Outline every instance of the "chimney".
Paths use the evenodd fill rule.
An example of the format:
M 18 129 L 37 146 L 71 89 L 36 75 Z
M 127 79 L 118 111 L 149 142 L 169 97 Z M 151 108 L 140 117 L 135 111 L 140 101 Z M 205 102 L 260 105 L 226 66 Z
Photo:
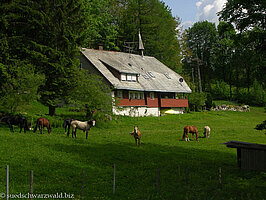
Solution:
M 144 46 L 142 40 L 140 30 L 139 33 L 139 50 L 142 57 L 144 57 Z

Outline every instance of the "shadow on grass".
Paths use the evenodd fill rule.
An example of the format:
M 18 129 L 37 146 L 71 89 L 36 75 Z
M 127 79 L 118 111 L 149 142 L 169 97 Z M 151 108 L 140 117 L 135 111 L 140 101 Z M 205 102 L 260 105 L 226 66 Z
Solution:
M 79 171 L 81 173 L 84 169 L 87 174 L 87 183 L 88 185 L 86 189 L 88 197 L 112 197 L 111 194 L 113 170 L 113 165 L 116 165 L 117 195 L 115 199 L 183 199 L 188 197 L 191 199 L 225 199 L 234 198 L 238 199 L 238 194 L 243 194 L 243 198 L 252 195 L 257 198 L 263 197 L 263 179 L 258 179 L 260 172 L 247 172 L 241 171 L 237 168 L 236 157 L 230 153 L 223 153 L 216 151 L 194 149 L 190 147 L 186 148 L 179 146 L 167 146 L 149 143 L 145 143 L 138 147 L 134 146 L 133 143 L 124 143 L 90 144 L 90 141 L 82 140 L 77 140 L 74 145 L 70 144 L 47 145 L 47 147 L 61 153 L 70 155 L 76 162 L 69 162 L 68 167 Z M 218 175 L 218 168 L 222 167 L 222 189 L 219 188 Z M 160 168 L 159 187 L 158 193 L 155 188 L 156 180 L 156 171 Z M 75 184 L 79 184 L 81 189 L 80 181 Z M 180 168 L 180 175 L 177 169 Z

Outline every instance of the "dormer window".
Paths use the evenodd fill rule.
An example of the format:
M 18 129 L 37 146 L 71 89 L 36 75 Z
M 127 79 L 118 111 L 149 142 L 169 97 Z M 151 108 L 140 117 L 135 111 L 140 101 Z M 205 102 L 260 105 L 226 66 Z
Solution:
M 137 80 L 137 74 L 129 74 L 121 73 L 121 81 L 125 81 L 136 82 Z

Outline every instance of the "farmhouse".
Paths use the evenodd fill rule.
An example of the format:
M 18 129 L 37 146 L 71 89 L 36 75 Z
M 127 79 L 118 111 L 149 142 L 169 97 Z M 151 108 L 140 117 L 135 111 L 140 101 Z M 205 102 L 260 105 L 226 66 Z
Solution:
M 112 89 L 112 97 L 119 99 L 119 105 L 113 106 L 113 113 L 118 115 L 139 116 L 147 116 L 151 115 L 155 116 L 159 116 L 162 111 L 165 110 L 174 114 L 182 113 L 188 105 L 188 101 L 186 98 L 186 94 L 192 92 L 182 77 L 153 57 L 120 52 L 105 51 L 100 49 L 99 50 L 87 49 L 83 48 L 81 51 L 81 66 L 92 73 L 97 74 L 103 77 L 105 83 L 109 85 Z

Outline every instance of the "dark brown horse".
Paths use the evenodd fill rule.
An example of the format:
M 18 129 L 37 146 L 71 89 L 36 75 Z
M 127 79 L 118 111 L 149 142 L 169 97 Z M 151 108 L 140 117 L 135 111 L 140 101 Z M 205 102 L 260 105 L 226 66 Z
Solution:
M 183 140 L 189 141 L 188 134 L 191 133 L 192 133 L 193 141 L 194 139 L 194 134 L 196 134 L 197 141 L 198 141 L 198 137 L 199 137 L 197 128 L 194 126 L 185 126 L 184 129 L 184 133 L 182 139 Z
M 24 127 L 24 132 L 25 134 L 28 129 L 29 131 L 29 128 L 27 122 L 27 118 L 23 116 L 17 115 L 18 116 L 9 115 L 7 116 L 5 116 L 0 119 L 0 124 L 2 121 L 6 122 L 9 127 L 11 132 L 14 132 L 13 127 L 13 125 L 18 125 L 20 128 L 20 134 L 21 132 Z
M 34 134 L 39 126 L 40 134 L 44 133 L 43 132 L 44 127 L 47 127 L 49 135 L 50 133 L 51 135 L 51 129 L 48 119 L 44 118 L 38 118 L 36 124 L 36 125 L 33 132 L 34 132 Z
M 134 131 L 129 133 L 131 136 L 132 134 L 136 142 L 136 145 L 139 146 L 140 145 L 141 133 L 138 129 L 138 128 L 137 126 L 134 127 Z

